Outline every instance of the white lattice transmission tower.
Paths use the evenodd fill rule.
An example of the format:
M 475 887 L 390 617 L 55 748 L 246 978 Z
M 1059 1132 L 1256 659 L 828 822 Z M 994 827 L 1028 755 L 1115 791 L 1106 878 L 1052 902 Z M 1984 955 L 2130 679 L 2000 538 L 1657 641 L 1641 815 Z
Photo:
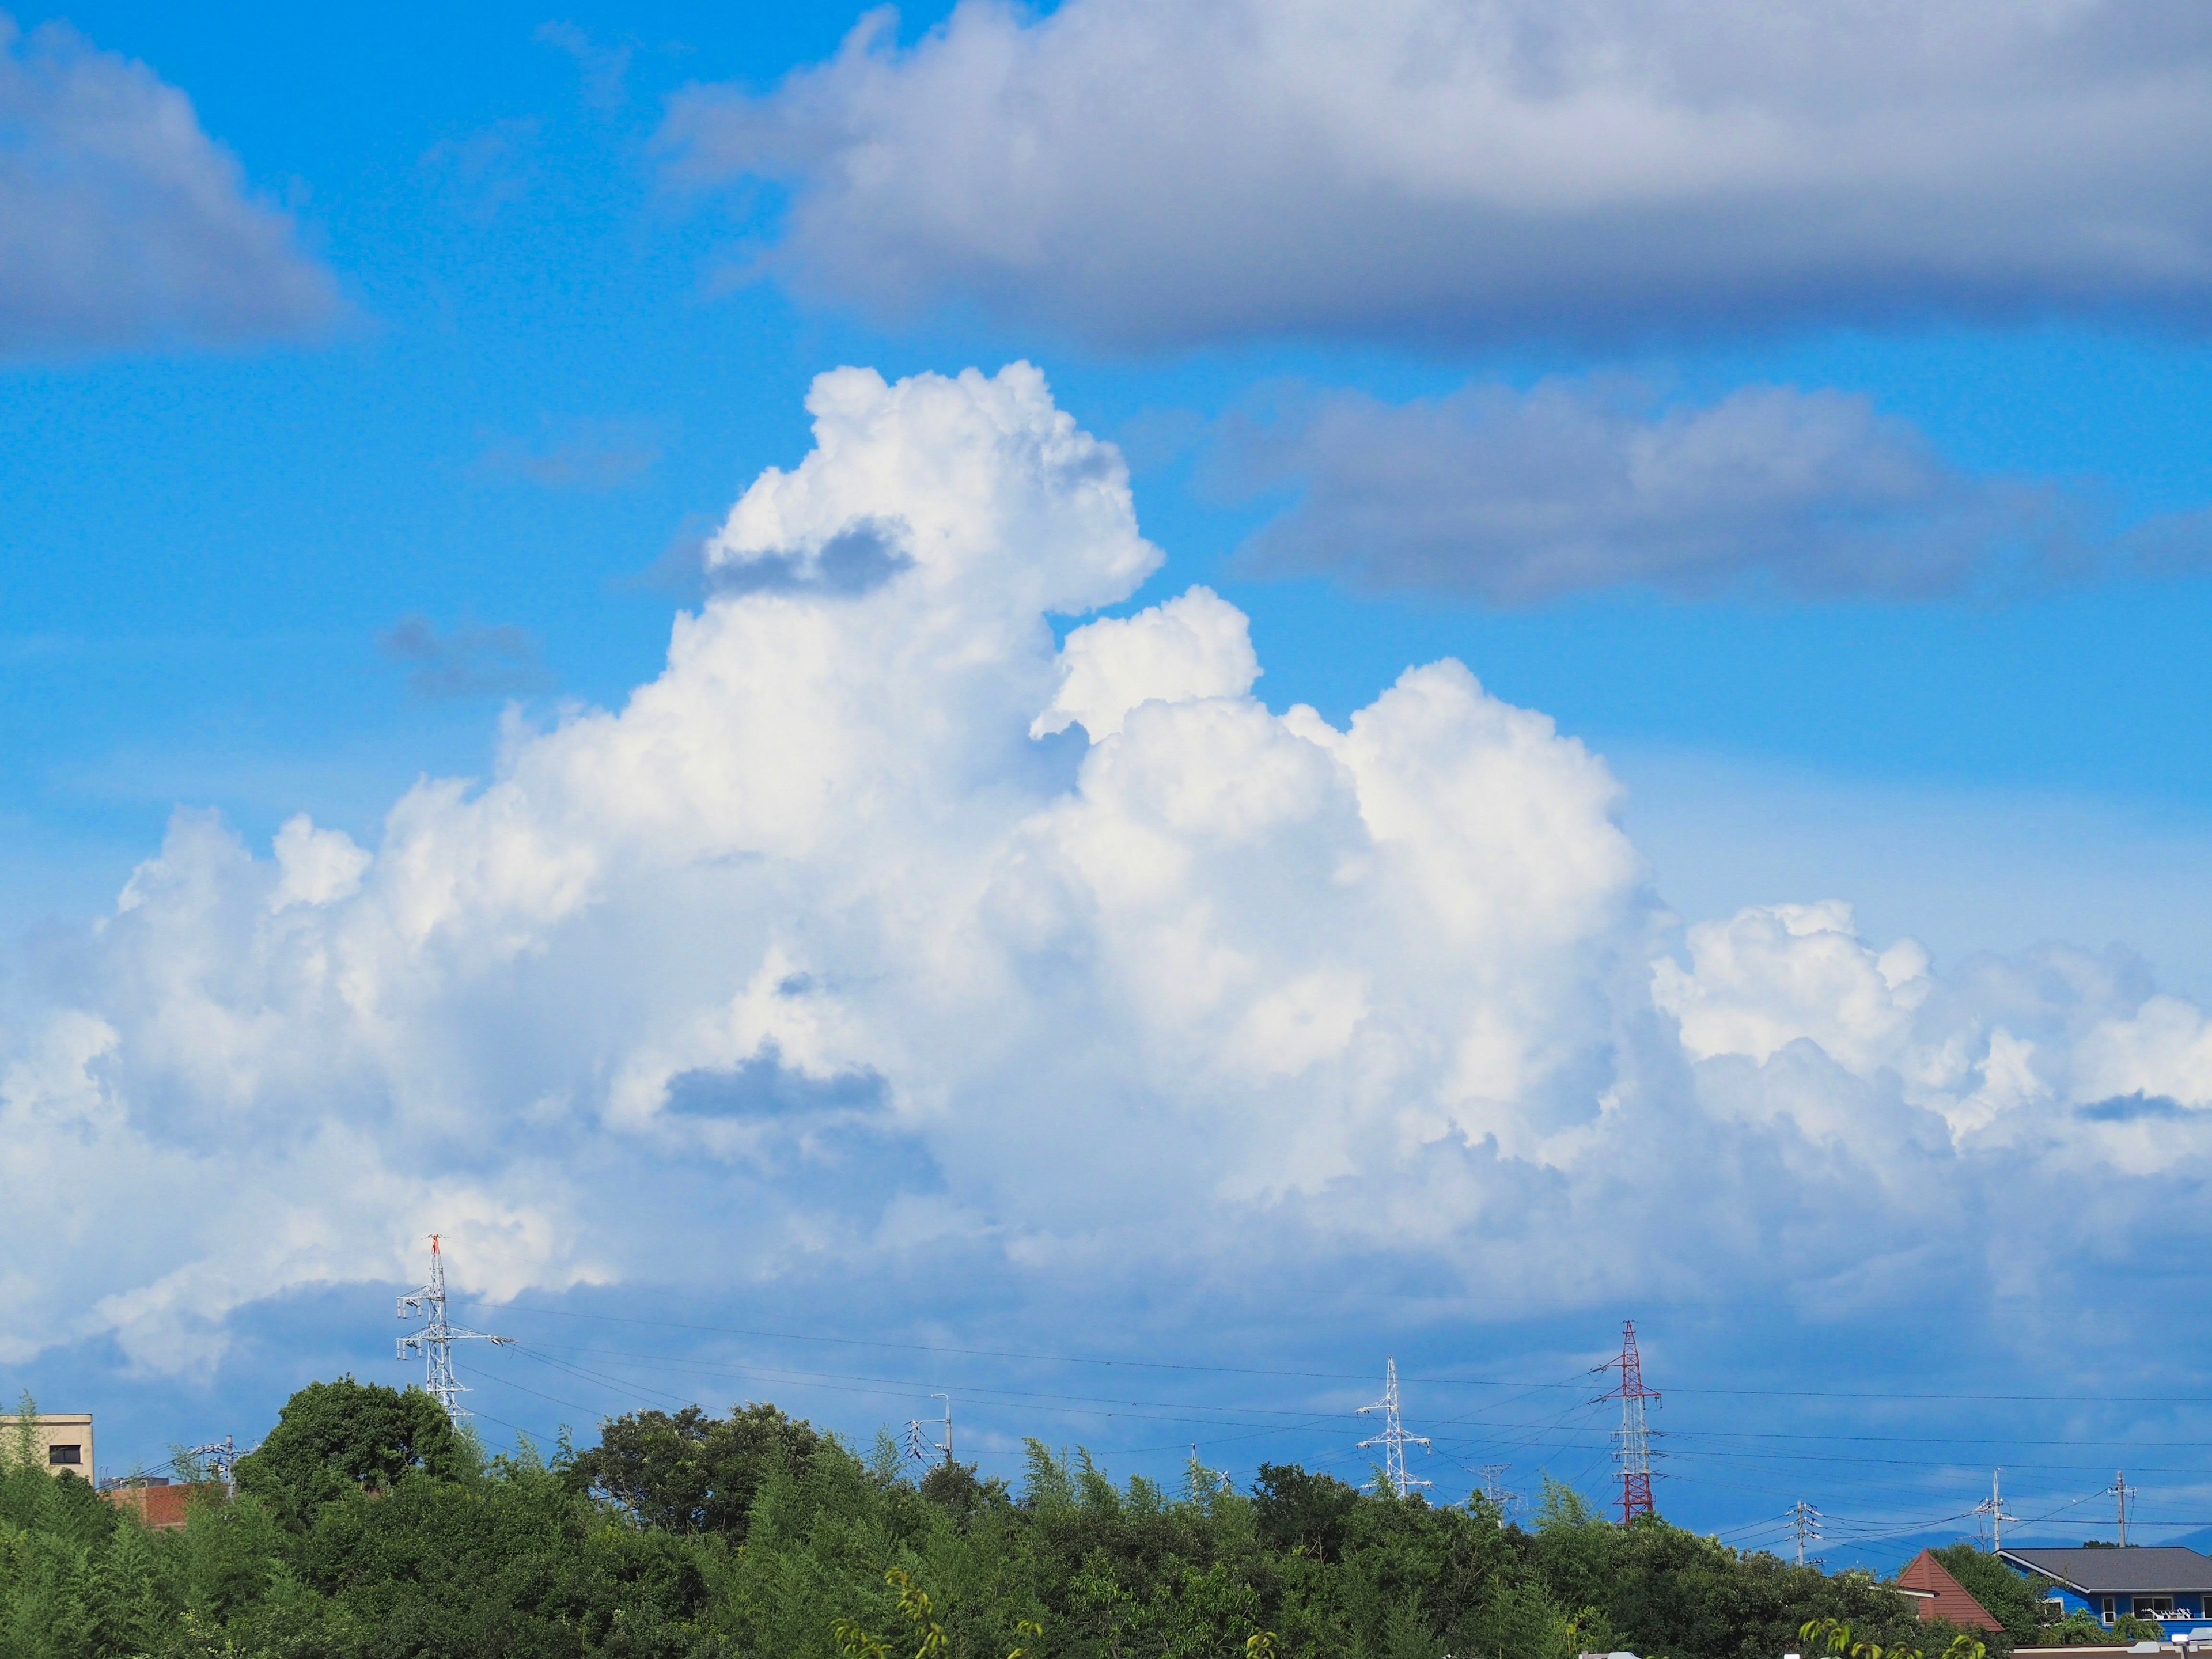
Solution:
M 234 1474 L 237 1459 L 242 1455 L 236 1449 L 234 1437 L 227 1435 L 222 1442 L 204 1443 L 192 1447 L 186 1455 L 225 1486 L 229 1494 L 234 1497 L 236 1492 Z
M 1358 1409 L 1357 1415 L 1381 1413 L 1383 1425 L 1381 1433 L 1357 1443 L 1361 1449 L 1381 1446 L 1384 1450 L 1383 1481 L 1393 1488 L 1399 1498 L 1404 1498 L 1412 1486 L 1431 1486 L 1431 1481 L 1407 1475 L 1404 1448 L 1410 1443 L 1428 1449 L 1431 1444 L 1426 1437 L 1407 1434 L 1403 1428 L 1398 1380 L 1394 1357 L 1386 1360 L 1386 1388 L 1382 1400 Z
M 468 1414 L 459 1404 L 458 1395 L 466 1390 L 455 1376 L 452 1356 L 452 1345 L 458 1340 L 480 1340 L 499 1346 L 510 1344 L 514 1340 L 453 1325 L 448 1319 L 441 1235 L 430 1234 L 431 1267 L 428 1284 L 398 1299 L 397 1316 L 399 1319 L 420 1318 L 425 1322 L 421 1329 L 397 1340 L 397 1357 L 403 1361 L 420 1355 L 426 1364 L 425 1389 L 455 1421 Z

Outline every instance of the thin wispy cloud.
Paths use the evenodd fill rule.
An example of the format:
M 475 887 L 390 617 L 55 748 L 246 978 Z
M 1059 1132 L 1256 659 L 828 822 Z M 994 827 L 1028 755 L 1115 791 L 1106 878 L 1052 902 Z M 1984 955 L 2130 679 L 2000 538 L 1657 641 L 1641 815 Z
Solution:
M 532 37 L 538 42 L 565 53 L 576 63 L 580 76 L 581 99 L 588 107 L 604 112 L 618 108 L 629 99 L 627 79 L 634 48 L 627 43 L 609 46 L 599 44 L 586 30 L 569 21 L 550 21 L 538 26 Z
M 480 477 L 528 482 L 547 489 L 596 491 L 615 489 L 641 477 L 658 463 L 663 453 L 659 433 L 650 422 L 623 420 L 576 420 L 550 422 L 544 434 L 533 441 L 504 436 L 490 443 L 477 459 L 473 469 Z
M 700 187 L 754 177 L 789 185 L 763 267 L 810 295 L 898 319 L 948 302 L 1116 346 L 1164 347 L 1265 334 L 1520 344 L 1534 336 L 1601 343 L 1806 326 L 2130 316 L 2200 329 L 2212 307 L 2212 19 L 2194 0 L 2080 0 L 2032 8 L 1986 0 L 1934 9 L 1886 0 L 1792 9 L 1754 3 L 1399 0 L 1350 8 L 1331 0 L 1077 0 L 1043 10 L 979 0 L 903 47 L 885 10 L 870 13 L 832 59 L 794 70 L 772 89 L 701 84 L 673 99 L 659 137 L 670 178 Z
M 343 310 L 332 276 L 302 248 L 293 219 L 251 191 L 237 158 L 203 131 L 190 100 L 144 64 L 100 49 L 64 23 L 46 23 L 26 35 L 3 13 L 0 19 L 0 354 L 53 356 L 131 348 L 227 344 L 313 335 L 332 325 Z
M 537 151 L 542 137 L 543 122 L 537 117 L 518 117 L 499 121 L 460 136 L 440 140 L 422 154 L 418 165 L 444 185 L 448 194 L 477 220 L 489 221 L 506 207 L 526 197 L 538 182 Z
M 408 689 L 417 696 L 436 700 L 523 694 L 546 689 L 551 679 L 542 662 L 538 641 L 526 630 L 511 624 L 488 625 L 465 623 L 442 635 L 426 616 L 409 613 L 375 636 L 378 648 L 386 659 L 405 667 Z

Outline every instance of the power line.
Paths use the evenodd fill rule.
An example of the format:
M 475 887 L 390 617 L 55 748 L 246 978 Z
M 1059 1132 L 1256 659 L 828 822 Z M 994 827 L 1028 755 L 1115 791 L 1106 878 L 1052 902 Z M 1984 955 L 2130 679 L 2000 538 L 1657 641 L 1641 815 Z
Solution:
M 505 1311 L 752 1338 L 849 1346 L 955 1356 L 1025 1360 L 1030 1362 L 1346 1382 L 1362 1380 L 1361 1373 L 1213 1364 L 1193 1362 L 1060 1354 L 748 1328 L 726 1327 L 507 1304 Z M 2082 1394 L 2014 1394 L 1757 1389 L 1670 1384 L 1670 1394 L 1697 1396 L 1971 1402 L 2012 1402 L 2212 1406 L 2212 1395 L 2172 1396 Z M 1403 1380 L 1423 1386 L 1522 1389 L 1530 1392 L 1580 1387 L 1577 1380 L 1536 1382 L 1526 1380 L 1417 1375 Z
M 1700 1484 L 1727 1491 L 1736 1486 L 1718 1474 L 1718 1468 L 1737 1463 L 1752 1469 L 1803 1463 L 1922 1469 L 1935 1474 L 1962 1467 L 1960 1457 L 1875 1457 L 1826 1455 L 1802 1448 L 1822 1444 L 1954 1447 L 2113 1446 L 2142 1449 L 2198 1447 L 2202 1442 L 2113 1439 L 2094 1441 L 1977 1435 L 1959 1436 L 1720 1429 L 1676 1431 L 1676 1455 L 1716 1468 L 1697 1477 Z M 1000 1408 L 1112 1419 L 1194 1423 L 1208 1431 L 1208 1443 L 1304 1433 L 1343 1419 L 1335 1413 L 1244 1404 L 1100 1396 L 1048 1389 L 984 1386 L 981 1391 L 987 1403 Z M 1576 1388 L 1576 1379 L 1522 1382 L 1449 1378 L 1445 1384 L 1518 1390 L 1448 1420 L 1472 1432 L 1431 1442 L 1428 1437 L 1404 1436 L 1418 1443 L 1536 1449 L 1564 1439 L 1558 1450 L 1603 1449 L 1586 1439 L 1598 1426 L 1576 1419 L 1601 1401 L 1621 1399 L 1625 1419 L 1630 1408 L 1622 1387 L 1610 1390 L 1597 1401 L 1578 1401 L 1547 1420 L 1500 1419 L 1492 1414 L 1544 1392 Z M 580 1356 L 605 1354 L 620 1362 L 621 1368 L 642 1367 L 663 1375 L 733 1375 L 781 1378 L 809 1387 L 880 1396 L 911 1390 L 916 1379 L 721 1362 L 623 1348 L 588 1346 L 570 1350 Z M 1339 1381 L 1352 1374 L 1249 1366 L 1213 1366 L 1173 1361 L 1123 1360 L 915 1343 L 876 1342 L 863 1339 L 830 1339 L 843 1346 L 875 1348 L 949 1358 L 984 1356 L 1166 1372 Z M 1730 1534 L 1745 1539 L 1766 1538 L 1808 1545 L 1828 1537 L 1866 1541 L 1938 1526 L 1954 1517 L 1881 1522 L 1853 1519 L 1827 1520 L 1797 1541 L 1795 1510 L 1790 1521 L 1747 1523 Z M 1899 1395 L 1871 1391 L 1687 1389 L 1692 1394 L 1781 1397 L 1896 1400 L 2082 1399 L 2079 1396 Z M 672 1402 L 683 1398 L 638 1380 L 575 1366 L 532 1346 L 523 1349 L 532 1359 L 623 1395 L 659 1395 Z M 2059 1517 L 2081 1499 L 2073 1499 L 2024 1522 L 2007 1512 L 1996 1525 L 2087 1525 Z M 734 1328 L 608 1316 L 609 1322 L 727 1334 Z M 2131 1503 L 2126 1517 L 2145 1529 L 2194 1527 L 2200 1522 L 2139 1519 Z M 1383 1411 L 1395 1382 L 1401 1384 L 1399 1433 L 1404 1435 L 1401 1384 L 1393 1358 L 1386 1366 L 1386 1398 L 1370 1409 Z M 2020 1469 L 2078 1473 L 2081 1465 L 2056 1463 L 2008 1465 Z M 1186 1449 L 1182 1442 L 1162 1447 L 1123 1447 L 1117 1455 Z M 589 1410 L 579 1403 L 509 1382 L 538 1397 L 579 1411 Z M 1346 1461 L 1351 1453 L 1331 1453 L 1309 1462 L 1316 1468 Z M 2203 1479 L 2212 1471 L 2191 1467 L 2166 1472 Z M 1656 1394 L 1642 1387 L 1639 1357 L 1636 1367 L 1636 1383 L 1645 1401 Z M 1380 1435 L 1359 1444 L 1358 1450 L 1385 1443 Z M 1624 1328 L 1624 1358 L 1632 1336 L 1632 1323 Z M 1852 1480 L 1853 1490 L 1872 1490 L 1864 1480 Z M 1615 1442 L 1627 1443 L 1631 1437 L 1616 1429 Z M 1647 1421 L 1644 1457 L 1651 1458 Z M 1407 1473 L 1407 1491 L 1419 1483 Z M 1619 1358 L 1599 1369 L 1617 1369 Z M 1403 1440 L 1397 1449 L 1402 1470 Z

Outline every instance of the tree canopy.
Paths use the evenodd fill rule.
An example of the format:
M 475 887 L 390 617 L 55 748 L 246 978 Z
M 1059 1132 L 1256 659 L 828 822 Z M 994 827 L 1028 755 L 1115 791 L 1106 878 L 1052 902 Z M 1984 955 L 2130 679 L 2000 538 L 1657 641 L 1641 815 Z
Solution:
M 1908 1601 L 1862 1574 L 1831 1575 L 1724 1546 L 1651 1517 L 1619 1527 L 1554 1485 L 1528 1526 L 1510 1524 L 1480 1498 L 1461 1507 L 1398 1498 L 1289 1464 L 1264 1466 L 1249 1492 L 1225 1491 L 1197 1468 L 1176 1493 L 1140 1476 L 1116 1482 L 1088 1455 L 1032 1443 L 1018 1486 L 948 1462 L 915 1475 L 886 1438 L 868 1455 L 767 1405 L 635 1414 L 604 1423 L 596 1445 L 544 1461 L 528 1444 L 488 1460 L 428 1396 L 339 1379 L 295 1394 L 260 1449 L 240 1463 L 237 1498 L 208 1488 L 178 1532 L 153 1534 L 78 1480 L 26 1466 L 0 1469 L 0 1658 L 547 1659 L 849 1659 L 927 1652 L 937 1659 L 1559 1659 L 1623 1648 L 1668 1659 L 1775 1659 L 1818 1620 L 1883 1646 L 1943 1655 L 1953 1632 L 1917 1624 Z M 2004 1659 L 2010 1631 L 1989 1644 Z
M 294 1527 L 306 1525 L 318 1507 L 356 1490 L 380 1492 L 392 1489 L 410 1473 L 421 1472 L 440 1479 L 453 1479 L 472 1467 L 477 1459 L 435 1398 L 416 1388 L 402 1392 L 384 1385 L 360 1383 L 349 1376 L 330 1382 L 312 1382 L 290 1397 L 260 1448 L 239 1460 L 235 1479 L 240 1490 L 260 1498 L 272 1512 Z

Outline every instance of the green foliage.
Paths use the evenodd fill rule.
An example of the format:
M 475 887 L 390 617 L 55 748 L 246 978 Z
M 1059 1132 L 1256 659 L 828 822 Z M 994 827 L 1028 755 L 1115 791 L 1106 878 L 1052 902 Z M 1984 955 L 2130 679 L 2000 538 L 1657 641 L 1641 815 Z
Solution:
M 527 1446 L 488 1462 L 421 1396 L 343 1382 L 302 1389 L 241 1474 L 239 1498 L 207 1492 L 179 1531 L 153 1534 L 77 1481 L 27 1467 L 0 1469 L 0 1659 L 1558 1659 L 1623 1647 L 1674 1659 L 1774 1659 L 1811 1626 L 1839 1659 L 1978 1659 L 1864 1575 L 1823 1576 L 1647 1519 L 1618 1527 L 1552 1482 L 1533 1530 L 1507 1525 L 1488 1504 L 1442 1508 L 1368 1492 L 1291 1465 L 1267 1465 L 1250 1492 L 1224 1492 L 1195 1474 L 1176 1493 L 1139 1477 L 1118 1483 L 1086 1452 L 1030 1444 L 1018 1492 L 963 1464 L 942 1463 L 914 1478 L 880 1446 L 870 1458 L 769 1407 L 637 1415 L 605 1423 L 597 1445 L 546 1462 Z
M 2075 1608 L 2057 1622 L 2039 1626 L 2035 1638 L 2038 1645 L 2057 1646 L 2108 1645 L 2115 1640 L 2114 1633 L 2105 1627 L 2098 1619 L 2081 1609 Z
M 578 1490 L 594 1490 L 620 1504 L 646 1525 L 682 1534 L 714 1532 L 743 1540 L 756 1498 L 770 1470 L 779 1466 L 802 1472 L 820 1449 L 821 1438 L 808 1423 L 790 1419 L 771 1405 L 749 1403 L 723 1419 L 708 1416 L 695 1405 L 672 1414 L 654 1410 L 622 1417 L 603 1425 L 601 1444 L 578 1455 L 570 1468 L 571 1480 Z
M 1358 1490 L 1326 1474 L 1311 1474 L 1295 1466 L 1261 1464 L 1255 1486 L 1255 1518 L 1261 1539 L 1269 1548 L 1325 1561 L 1340 1558 L 1360 1494 Z
M 436 1400 L 416 1388 L 401 1391 L 345 1377 L 331 1382 L 313 1382 L 291 1396 L 260 1449 L 238 1461 L 235 1478 L 241 1492 L 253 1494 L 285 1525 L 301 1530 L 312 1524 L 319 1507 L 360 1492 L 388 1492 L 411 1472 L 446 1480 L 463 1479 L 475 1469 L 474 1448 L 459 1434 Z
M 1931 1553 L 2002 1627 L 2014 1642 L 2037 1642 L 2039 1627 L 2045 1613 L 2045 1597 L 2053 1583 L 2046 1577 L 2021 1576 L 1994 1556 L 1965 1542 L 1934 1548 Z

